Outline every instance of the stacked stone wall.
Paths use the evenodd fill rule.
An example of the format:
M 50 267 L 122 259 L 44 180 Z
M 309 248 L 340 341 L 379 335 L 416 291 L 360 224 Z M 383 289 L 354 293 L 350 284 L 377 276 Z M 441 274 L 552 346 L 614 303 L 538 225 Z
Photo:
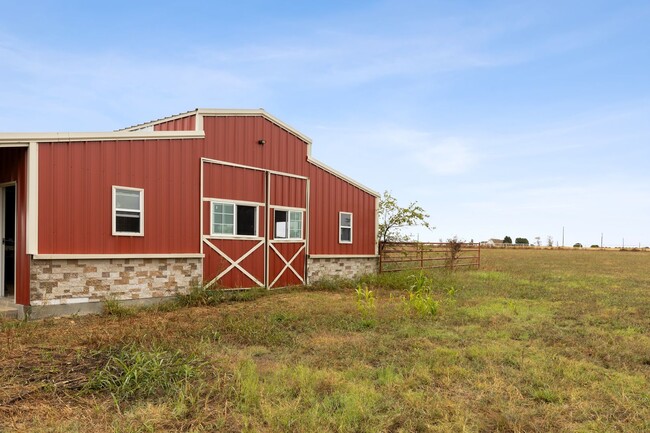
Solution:
M 378 273 L 378 257 L 340 257 L 314 258 L 310 257 L 308 260 L 308 282 L 314 282 L 320 279 L 336 277 L 345 278 L 353 278 L 363 274 Z
M 202 279 L 202 258 L 147 258 L 143 259 L 101 259 L 67 260 L 31 260 L 30 276 L 31 305 L 56 305 L 80 303 L 97 302 L 107 299 L 126 300 L 166 297 L 186 292 L 190 287 Z

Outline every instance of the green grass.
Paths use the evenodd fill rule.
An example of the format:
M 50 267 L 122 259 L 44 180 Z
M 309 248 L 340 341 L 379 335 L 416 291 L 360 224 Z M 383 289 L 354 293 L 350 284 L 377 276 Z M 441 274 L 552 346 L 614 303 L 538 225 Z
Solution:
M 167 306 L 124 312 L 116 305 L 108 305 L 107 315 L 23 323 L 0 322 L 0 431 L 112 432 L 241 431 L 284 432 L 416 432 L 635 432 L 650 431 L 650 253 L 588 250 L 484 250 L 482 267 L 479 271 L 438 272 L 422 275 L 391 273 L 350 280 L 325 280 L 304 289 L 246 292 L 195 291 Z M 435 314 L 419 314 L 409 300 L 413 293 L 424 293 L 436 306 Z

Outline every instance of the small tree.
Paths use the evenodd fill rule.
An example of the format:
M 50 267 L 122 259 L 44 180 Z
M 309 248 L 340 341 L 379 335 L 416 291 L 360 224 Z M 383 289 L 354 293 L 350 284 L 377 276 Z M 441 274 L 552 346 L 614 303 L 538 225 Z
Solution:
M 547 238 L 547 246 L 549 247 L 553 247 L 553 237 L 549 235 Z
M 378 240 L 381 242 L 394 242 L 405 241 L 410 238 L 399 231 L 401 228 L 413 226 L 422 226 L 432 230 L 436 227 L 431 227 L 427 219 L 431 216 L 416 202 L 412 202 L 406 207 L 399 206 L 396 199 L 386 190 L 380 199 L 378 207 Z
M 447 250 L 448 256 L 446 261 L 446 265 L 449 269 L 454 270 L 458 261 L 459 256 L 460 256 L 463 244 L 463 241 L 458 239 L 459 238 L 455 237 L 447 240 Z
M 503 240 L 503 243 L 506 244 L 512 244 L 512 238 L 509 236 L 505 236 Z
M 527 238 L 523 238 L 519 237 L 515 239 L 515 244 L 520 245 L 529 245 L 529 242 Z

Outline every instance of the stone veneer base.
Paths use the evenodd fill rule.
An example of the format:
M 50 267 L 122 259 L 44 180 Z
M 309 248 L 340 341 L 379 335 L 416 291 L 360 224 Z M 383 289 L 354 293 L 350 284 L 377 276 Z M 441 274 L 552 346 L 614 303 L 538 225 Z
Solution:
M 137 259 L 32 260 L 30 270 L 30 302 L 32 307 L 62 305 L 72 306 L 76 304 L 98 303 L 107 299 L 121 300 L 131 300 L 172 297 L 179 293 L 184 293 L 202 277 L 202 258 L 146 258 Z
M 324 258 L 308 257 L 308 268 L 307 282 L 309 283 L 317 281 L 323 278 L 331 278 L 335 277 L 346 278 L 353 278 L 365 274 L 378 273 L 378 257 L 347 257 L 341 256 L 339 257 L 330 257 Z

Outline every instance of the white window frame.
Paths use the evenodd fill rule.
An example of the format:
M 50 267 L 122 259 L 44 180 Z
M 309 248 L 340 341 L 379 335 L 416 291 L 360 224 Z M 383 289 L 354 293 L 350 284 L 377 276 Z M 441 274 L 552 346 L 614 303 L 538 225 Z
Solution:
M 305 210 L 300 208 L 293 208 L 277 207 L 273 209 L 273 239 L 277 241 L 297 241 L 304 240 L 304 230 Z M 277 227 L 274 213 L 278 211 L 287 213 L 287 237 L 277 237 Z M 290 234 L 291 233 L 290 224 L 291 220 L 290 219 L 292 212 L 300 214 L 301 230 L 300 237 L 291 237 Z
M 144 237 L 144 225 L 145 221 L 144 216 L 144 189 L 131 187 L 112 185 L 112 232 L 113 236 L 135 236 Z M 139 202 L 140 207 L 139 211 L 140 215 L 140 232 L 127 232 L 117 231 L 116 222 L 118 211 L 135 212 L 133 209 L 118 209 L 116 206 L 116 196 L 118 190 L 136 191 L 140 193 Z
M 339 243 L 342 244 L 352 244 L 353 242 L 353 213 L 351 212 L 347 212 L 341 211 L 338 215 L 339 237 Z M 351 226 L 347 227 L 342 226 L 341 221 L 341 216 L 344 214 L 349 214 L 350 216 L 350 225 Z M 350 240 L 343 240 L 342 237 L 342 229 L 345 228 L 349 228 L 350 230 Z
M 210 202 L 210 236 L 214 238 L 236 238 L 255 239 L 259 238 L 259 209 L 263 204 L 252 202 L 239 201 L 216 199 L 212 199 Z M 233 234 L 214 233 L 214 214 L 213 210 L 215 204 L 225 204 L 234 206 L 233 223 Z M 255 233 L 252 235 L 241 235 L 237 234 L 237 206 L 243 206 L 254 207 L 255 211 L 255 225 L 254 223 Z

